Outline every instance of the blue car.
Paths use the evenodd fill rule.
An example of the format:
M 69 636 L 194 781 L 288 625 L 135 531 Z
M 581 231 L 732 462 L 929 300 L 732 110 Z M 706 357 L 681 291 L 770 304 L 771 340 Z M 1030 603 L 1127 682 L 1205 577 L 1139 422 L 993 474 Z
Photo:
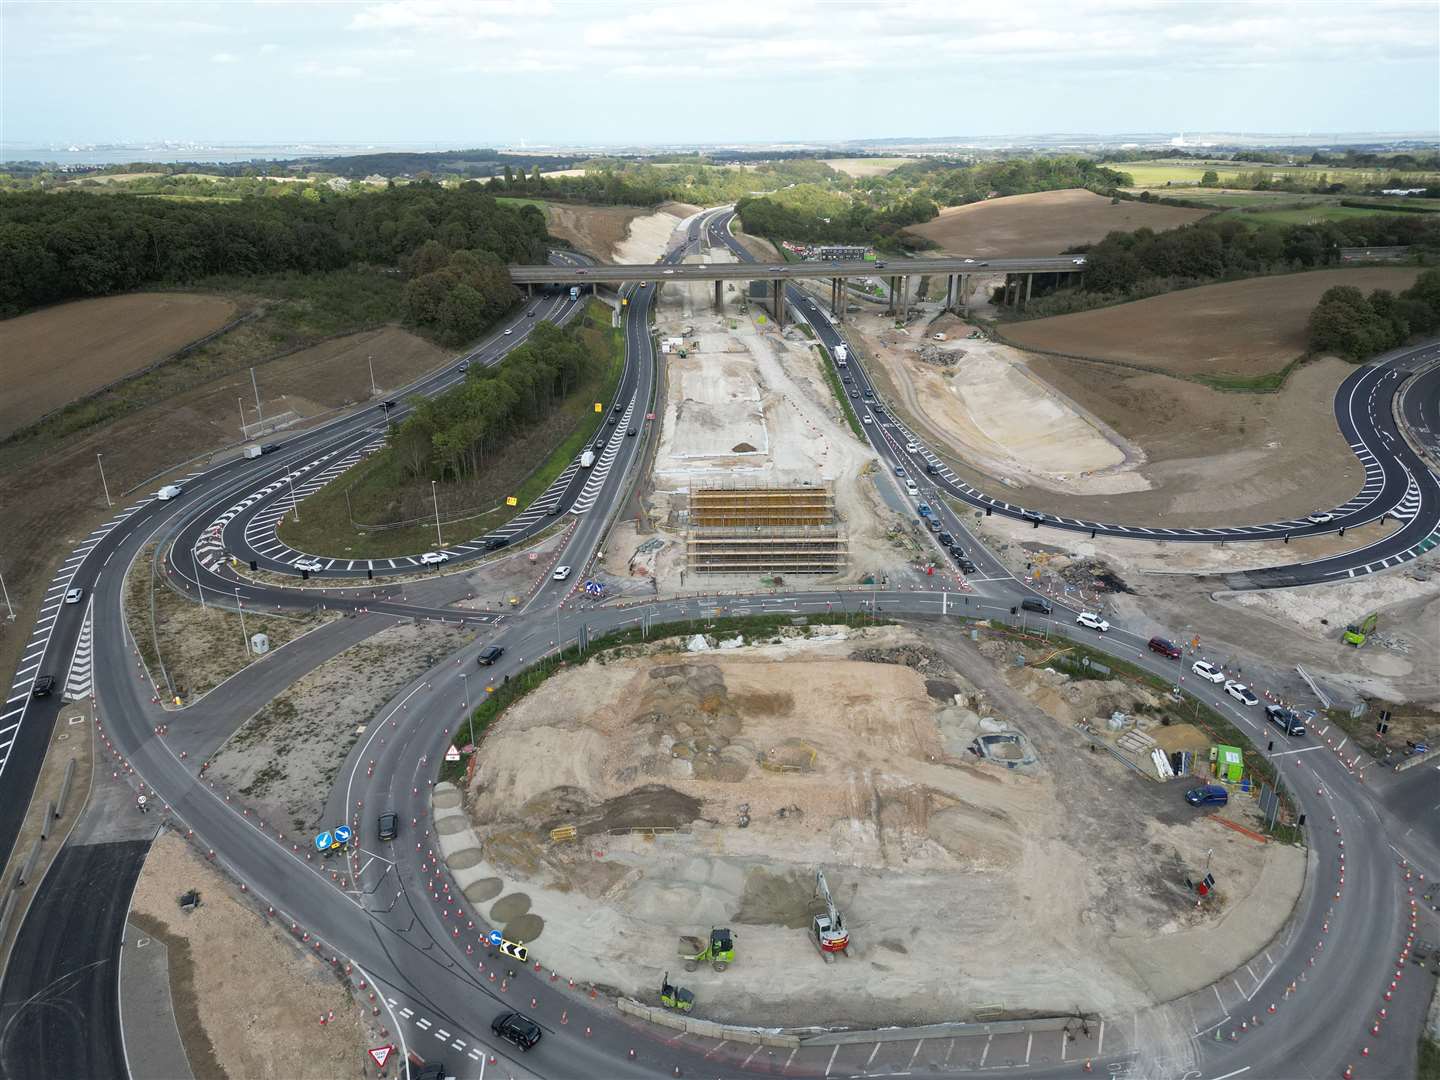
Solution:
M 1228 803 L 1228 791 L 1224 786 L 1217 784 L 1210 784 L 1190 789 L 1184 793 L 1186 801 L 1195 806 L 1208 805 L 1224 805 Z

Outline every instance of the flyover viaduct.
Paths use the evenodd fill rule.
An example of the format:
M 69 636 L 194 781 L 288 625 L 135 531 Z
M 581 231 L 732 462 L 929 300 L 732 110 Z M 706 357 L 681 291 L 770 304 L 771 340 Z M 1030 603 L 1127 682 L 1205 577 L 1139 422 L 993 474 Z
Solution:
M 910 278 L 917 276 L 945 276 L 947 280 L 946 307 L 968 306 L 968 280 L 970 273 L 1006 274 L 1006 301 L 1017 306 L 1030 298 L 1035 274 L 1084 274 L 1086 259 L 1081 255 L 1010 258 L 949 256 L 937 258 L 789 262 L 763 266 L 741 263 L 681 263 L 658 271 L 655 264 L 617 264 L 570 267 L 550 265 L 517 265 L 508 267 L 513 284 L 531 289 L 536 285 L 580 286 L 648 281 L 714 281 L 718 307 L 724 280 L 769 280 L 775 317 L 782 326 L 785 320 L 782 300 L 785 283 L 802 279 L 829 279 L 831 283 L 831 309 L 836 318 L 844 321 L 844 280 L 851 278 L 882 277 L 888 279 L 891 312 L 903 307 L 910 294 Z

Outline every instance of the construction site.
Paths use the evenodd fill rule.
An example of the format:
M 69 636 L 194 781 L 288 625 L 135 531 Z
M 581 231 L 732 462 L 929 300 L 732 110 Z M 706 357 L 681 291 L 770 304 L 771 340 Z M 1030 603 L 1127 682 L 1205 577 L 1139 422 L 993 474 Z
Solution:
M 844 571 L 848 560 L 848 541 L 837 521 L 834 494 L 830 486 L 724 486 L 695 489 L 690 492 L 686 541 L 686 566 L 689 573 L 834 574 Z
M 793 627 L 755 642 L 699 634 L 625 649 L 560 673 L 507 711 L 490 727 L 463 805 L 477 839 L 462 878 L 467 897 L 508 936 L 521 934 L 543 963 L 657 1006 L 660 986 L 699 1017 L 768 1027 L 825 1023 L 874 1026 L 1027 1015 L 1114 1014 L 1189 993 L 1252 959 L 1286 923 L 1304 878 L 1304 850 L 1265 839 L 1254 800 L 1239 798 L 1213 812 L 1187 806 L 1182 793 L 1195 782 L 1141 767 L 1158 747 L 1203 774 L 1208 736 L 1169 714 L 1165 696 L 1124 680 L 1051 671 L 1033 646 L 938 624 L 922 627 Z

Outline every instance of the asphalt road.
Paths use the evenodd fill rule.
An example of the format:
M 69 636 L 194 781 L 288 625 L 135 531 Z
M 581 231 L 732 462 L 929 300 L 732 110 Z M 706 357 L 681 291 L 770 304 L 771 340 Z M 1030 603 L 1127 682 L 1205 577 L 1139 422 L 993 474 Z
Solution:
M 493 1050 L 519 1076 L 674 1075 L 744 1074 L 747 1051 L 695 1042 L 671 1046 L 548 982 L 520 970 L 503 993 L 481 971 L 476 927 L 458 925 L 429 882 L 438 879 L 425 842 L 426 792 L 449 736 L 444 716 L 459 718 L 477 643 L 438 666 L 393 701 L 343 766 L 331 809 L 357 822 L 365 861 L 357 886 L 341 887 L 290 846 L 306 838 L 281 837 L 199 778 L 187 747 L 215 737 L 214 729 L 161 712 L 137 670 L 120 614 L 123 570 L 153 535 L 176 536 L 254 491 L 272 465 L 262 460 L 229 464 L 195 477 L 180 501 L 140 504 L 91 544 L 72 567 L 95 598 L 97 693 L 115 749 L 253 894 L 354 962 L 384 992 L 387 1017 L 406 1042 L 441 1052 L 458 1076 L 478 1076 L 490 1018 L 505 1004 L 537 999 L 547 1038 L 520 1066 L 502 1046 Z M 1263 729 L 1255 714 L 1190 679 L 1185 685 L 1264 745 L 1273 737 L 1297 805 L 1312 818 L 1313 883 L 1289 933 L 1266 951 L 1273 965 L 1254 990 L 1213 988 L 1222 1033 L 1274 980 L 1309 975 L 1294 996 L 1280 995 L 1284 1016 L 1235 1042 L 1188 1038 L 1214 1019 L 1195 1003 L 1181 1028 L 1183 1056 L 1150 1071 L 1131 1056 L 1161 1043 L 1162 1026 L 1135 1017 L 1130 1038 L 1115 1037 L 1101 1063 L 1142 1075 L 1331 1075 L 1356 1053 L 1371 1005 L 1361 996 L 1383 985 L 1403 937 L 1404 890 L 1385 838 L 1403 836 L 1412 824 L 1369 796 L 1337 756 L 1310 740 L 1298 746 Z M 557 612 L 553 604 L 571 583 L 553 583 L 534 598 L 526 612 L 490 622 L 482 643 L 503 643 L 507 654 L 487 675 L 503 679 L 559 642 L 647 618 L 662 622 L 715 615 L 715 601 L 664 602 L 620 608 L 571 599 Z M 1005 618 L 1027 591 L 976 549 L 981 568 L 967 593 L 853 591 L 725 600 L 729 610 L 819 612 L 827 605 L 948 621 L 970 612 Z M 603 533 L 603 518 L 625 491 L 625 472 L 644 440 L 636 438 L 625 466 L 613 469 L 569 541 L 563 561 L 585 567 Z M 1074 627 L 1073 613 L 1057 607 L 1053 624 L 1137 665 L 1173 677 L 1174 664 L 1144 649 L 1144 640 L 1118 627 L 1103 636 Z M 417 821 L 392 848 L 369 842 L 370 814 L 390 805 Z M 356 437 L 369 420 L 346 418 L 300 440 L 299 450 L 319 452 Z M 315 602 L 288 589 L 225 583 L 217 589 L 240 588 L 246 602 L 296 606 Z M 1391 1075 L 1407 1039 L 1381 1041 L 1356 1075 Z M 354 594 L 327 603 L 403 615 L 445 611 Z M 626 348 L 649 354 L 646 299 L 629 308 Z M 68 654 L 74 635 L 68 620 L 48 641 L 37 670 Z M 800 1056 L 785 1068 L 795 1075 L 823 1075 L 829 1067 Z M 1343 902 L 1328 893 L 1338 881 L 1342 837 L 1349 844 Z M 24 932 L 54 934 L 47 908 L 38 908 Z M 1074 1065 L 1023 1070 L 1028 1076 L 1070 1075 Z M 916 1066 L 943 1075 L 961 1072 L 937 1059 Z M 689 224 L 692 243 L 715 217 L 707 214 Z M 1355 988 L 1350 998 L 1334 996 L 1335 987 Z M 170 734 L 156 735 L 156 725 L 169 721 Z M 1417 842 L 1418 859 L 1433 854 Z M 197 577 L 214 571 L 190 565 Z M 563 1007 L 569 1023 L 554 1020 Z
M 886 406 L 843 333 L 843 325 L 823 312 L 821 302 L 793 287 L 787 287 L 787 301 L 796 314 L 811 325 L 832 359 L 838 346 L 845 345 L 850 356 L 841 374 L 853 380 L 852 402 L 870 441 L 888 467 L 904 466 L 914 479 L 984 512 L 1033 522 L 1035 526 L 1123 538 L 1203 543 L 1278 540 L 1337 533 L 1389 516 L 1405 520 L 1402 528 L 1368 546 L 1324 560 L 1286 565 L 1227 576 L 1227 586 L 1236 589 L 1287 587 L 1367 574 L 1414 559 L 1440 542 L 1440 481 L 1399 435 L 1391 401 L 1412 370 L 1440 355 L 1440 342 L 1398 351 L 1374 365 L 1360 367 L 1340 385 L 1334 401 L 1335 421 L 1363 467 L 1366 476 L 1358 493 L 1341 506 L 1315 511 L 1326 520 L 1299 518 L 1262 524 L 1198 529 L 1177 529 L 1103 522 L 1054 515 L 997 498 L 965 482 Z M 755 261 L 729 231 L 730 213 L 716 219 L 710 234 L 744 262 Z M 1418 404 L 1434 394 L 1429 380 L 1414 396 Z
M 0 994 L 0 1076 L 23 1080 L 44 1077 L 126 1078 L 118 1001 L 118 960 L 131 894 L 150 844 L 146 841 L 65 846 L 49 870 L 17 938 Z

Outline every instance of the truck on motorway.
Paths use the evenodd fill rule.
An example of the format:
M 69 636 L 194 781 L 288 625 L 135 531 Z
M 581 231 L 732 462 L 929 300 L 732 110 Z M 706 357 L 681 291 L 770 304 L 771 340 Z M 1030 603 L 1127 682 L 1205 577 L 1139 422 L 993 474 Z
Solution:
M 263 452 L 262 447 L 258 444 L 254 444 L 244 447 L 243 452 L 244 459 L 252 459 L 260 457 Z
M 580 290 L 578 286 L 571 286 L 569 290 L 569 295 L 571 302 L 578 301 Z
M 835 346 L 834 352 L 837 366 L 845 369 L 848 365 L 848 346 L 844 343 L 840 343 Z
M 580 464 L 582 468 L 588 468 L 592 466 L 595 460 L 595 453 L 592 449 L 587 449 L 581 453 Z

